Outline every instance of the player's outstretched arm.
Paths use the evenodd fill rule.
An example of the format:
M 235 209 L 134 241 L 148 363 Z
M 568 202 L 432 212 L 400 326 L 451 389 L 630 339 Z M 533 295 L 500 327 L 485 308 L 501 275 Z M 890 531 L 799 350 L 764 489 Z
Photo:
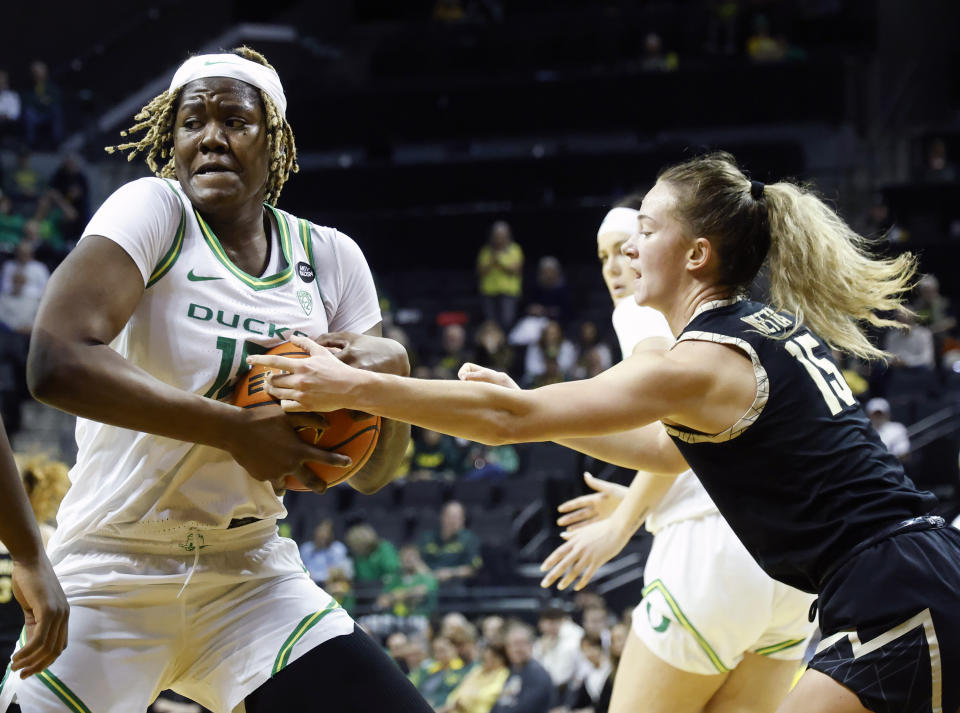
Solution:
M 44 550 L 41 534 L 35 520 L 4 429 L 0 421 L 0 501 L 2 508 L 0 519 L 0 539 L 8 549 L 14 562 L 13 593 L 24 612 L 26 628 L 26 643 L 13 658 L 12 669 L 21 670 L 24 677 L 37 673 L 53 663 L 66 646 L 69 605 Z
M 747 382 L 733 378 L 733 388 L 727 388 L 722 365 L 723 359 L 747 361 L 706 342 L 698 343 L 692 358 L 680 359 L 675 348 L 669 355 L 638 354 L 589 380 L 556 384 L 524 392 L 483 383 L 412 379 L 357 370 L 343 364 L 327 350 L 309 340 L 296 340 L 297 345 L 311 352 L 311 358 L 294 360 L 268 355 L 250 356 L 249 363 L 264 365 L 276 371 L 268 380 L 269 392 L 282 401 L 288 411 L 326 411 L 350 407 L 487 444 L 497 444 L 602 435 L 638 428 L 665 417 L 706 433 L 717 433 L 736 421 L 752 401 L 756 387 L 750 370 Z M 749 396 L 739 392 L 750 388 Z
M 382 322 L 378 324 L 363 334 L 340 332 L 323 335 L 316 340 L 321 345 L 338 349 L 337 357 L 346 364 L 359 369 L 402 376 L 409 376 L 410 370 L 409 358 L 403 346 L 394 340 L 382 337 Z M 352 476 L 347 482 L 351 487 L 365 494 L 374 493 L 394 479 L 410 438 L 410 425 L 403 422 L 384 418 L 381 423 L 381 431 L 374 451 L 364 468 Z
M 243 409 L 170 386 L 133 364 L 109 346 L 132 316 L 145 291 L 143 278 L 132 258 L 116 243 L 102 236 L 87 236 L 73 250 L 50 278 L 35 324 L 28 361 L 28 384 L 35 398 L 70 413 L 104 423 L 227 450 L 256 480 L 271 480 L 294 473 L 309 486 L 322 490 L 325 485 L 304 464 L 315 461 L 346 467 L 350 459 L 312 447 L 298 438 L 289 418 L 276 409 Z

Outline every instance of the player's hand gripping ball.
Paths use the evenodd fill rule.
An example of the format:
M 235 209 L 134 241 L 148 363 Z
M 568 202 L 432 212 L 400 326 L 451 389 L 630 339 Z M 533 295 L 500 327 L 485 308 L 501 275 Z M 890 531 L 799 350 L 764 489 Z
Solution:
M 303 441 L 322 449 L 351 457 L 352 465 L 346 469 L 315 462 L 307 463 L 308 467 L 330 486 L 344 481 L 360 470 L 366 463 L 376 447 L 381 427 L 381 417 L 345 409 L 323 414 L 327 421 L 327 426 L 321 429 L 310 427 L 300 427 L 296 430 Z M 271 368 L 257 365 L 241 378 L 234 388 L 232 404 L 245 408 L 252 408 L 281 403 L 267 393 L 266 382 Z M 307 358 L 310 354 L 287 342 L 283 342 L 269 350 L 265 354 L 294 358 Z M 285 487 L 290 490 L 310 492 L 301 482 L 292 476 L 287 476 Z

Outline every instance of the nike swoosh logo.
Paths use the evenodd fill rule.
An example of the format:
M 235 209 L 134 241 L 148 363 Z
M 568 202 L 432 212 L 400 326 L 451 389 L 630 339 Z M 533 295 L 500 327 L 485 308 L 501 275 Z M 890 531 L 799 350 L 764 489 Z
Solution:
M 201 281 L 216 280 L 223 279 L 222 277 L 210 276 L 199 276 L 195 274 L 192 269 L 191 269 L 187 276 L 189 281 Z

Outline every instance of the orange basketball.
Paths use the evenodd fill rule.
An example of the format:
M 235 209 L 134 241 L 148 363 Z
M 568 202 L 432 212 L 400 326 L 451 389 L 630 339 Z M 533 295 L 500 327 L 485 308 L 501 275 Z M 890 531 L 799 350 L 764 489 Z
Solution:
M 321 449 L 347 455 L 353 460 L 350 468 L 338 468 L 316 462 L 307 464 L 314 473 L 331 486 L 347 479 L 360 470 L 366 463 L 376 447 L 381 425 L 381 417 L 343 409 L 324 414 L 329 424 L 323 429 L 304 427 L 296 429 L 302 440 Z M 271 369 L 258 365 L 253 367 L 239 380 L 234 389 L 232 403 L 243 408 L 253 408 L 270 404 L 280 405 L 266 390 L 266 380 Z M 265 353 L 267 354 L 295 358 L 306 358 L 310 354 L 287 342 L 282 342 Z M 310 492 L 299 480 L 289 475 L 285 484 L 287 489 Z

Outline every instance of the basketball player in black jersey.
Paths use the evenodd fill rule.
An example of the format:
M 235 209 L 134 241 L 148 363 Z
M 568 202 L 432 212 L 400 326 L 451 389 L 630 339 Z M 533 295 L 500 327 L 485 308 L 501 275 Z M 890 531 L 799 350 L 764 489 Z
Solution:
M 910 285 L 915 266 L 910 255 L 883 261 L 868 256 L 863 240 L 815 195 L 786 181 L 767 186 L 748 180 L 728 154 L 713 154 L 667 169 L 644 200 L 637 232 L 623 248 L 635 273 L 636 301 L 662 311 L 679 340 L 669 352 L 636 354 L 593 379 L 520 392 L 491 384 L 416 380 L 351 370 L 322 348 L 302 343 L 314 356 L 298 361 L 253 356 L 250 360 L 290 371 L 271 378 L 270 388 L 288 410 L 325 411 L 347 406 L 486 443 L 559 440 L 622 466 L 672 475 L 691 465 L 744 545 L 771 576 L 819 595 L 820 625 L 824 639 L 807 672 L 779 709 L 780 713 L 956 712 L 960 703 L 960 679 L 949 674 L 960 669 L 960 533 L 929 514 L 935 503 L 934 496 L 916 489 L 876 435 L 830 357 L 830 346 L 864 357 L 884 357 L 864 336 L 861 324 L 891 325 L 877 313 L 895 308 Z M 552 558 L 545 584 L 590 578 L 609 547 L 617 549 L 633 529 L 631 493 L 610 519 L 577 530 Z M 766 262 L 774 307 L 737 299 Z M 642 700 L 619 700 L 615 689 L 611 710 L 643 710 Z
M 29 502 L 3 426 L 0 421 L 0 539 L 7 551 L 0 557 L 0 603 L 9 601 L 13 596 L 22 608 L 22 615 L 8 621 L 6 616 L 0 617 L 0 635 L 7 636 L 15 627 L 14 642 L 25 622 L 26 643 L 10 661 L 13 645 L 2 651 L 4 672 L 1 681 L 12 675 L 29 676 L 38 673 L 54 662 L 66 645 L 69 606 L 45 553 L 42 539 Z M 9 607 L 2 607 L 2 611 L 9 612 Z M 4 686 L 0 681 L 0 696 Z

